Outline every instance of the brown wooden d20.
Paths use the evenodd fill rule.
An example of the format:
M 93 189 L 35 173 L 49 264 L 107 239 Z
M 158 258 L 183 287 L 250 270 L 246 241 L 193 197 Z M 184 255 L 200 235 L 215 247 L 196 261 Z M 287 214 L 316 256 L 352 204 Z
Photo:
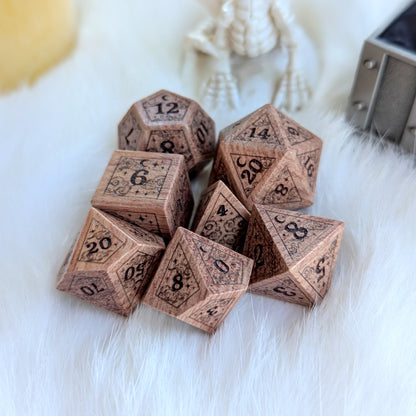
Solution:
M 276 205 L 282 208 L 288 208 L 295 209 L 312 205 L 314 197 L 317 175 L 322 145 L 322 141 L 317 137 L 271 105 L 267 104 L 241 120 L 227 127 L 220 132 L 217 151 L 211 176 L 210 184 L 221 178 L 250 210 L 254 203 Z
M 153 272 L 164 249 L 165 245 L 162 238 L 139 227 L 120 220 L 96 209 L 91 208 L 79 237 L 67 257 L 58 275 L 57 289 L 111 311 L 126 316 L 134 310 L 143 294 L 152 276 Z
M 151 152 L 137 152 L 116 150 L 113 154 L 94 195 L 91 202 L 94 207 L 101 209 L 150 231 L 168 238 L 172 236 L 178 226 L 188 226 L 194 203 L 188 175 L 186 170 L 183 156 L 175 154 L 166 154 Z
M 143 298 L 142 302 L 158 310 L 173 316 L 201 329 L 212 334 L 217 329 L 234 306 L 247 289 L 253 264 L 252 260 L 223 246 L 185 229 L 180 227 L 169 244 L 154 277 Z
M 193 222 L 192 229 L 195 233 L 199 234 L 211 240 L 237 251 L 241 251 L 243 247 L 245 234 L 250 216 L 250 214 L 244 206 L 234 195 L 222 181 L 218 181 L 207 189 L 201 196 L 201 200 L 199 205 Z
M 201 107 L 195 101 L 166 90 L 161 90 L 133 104 L 119 124 L 118 131 L 119 148 L 126 150 L 146 151 L 168 153 L 178 153 L 184 155 L 187 169 L 195 174 L 201 168 L 213 157 L 215 149 L 215 123 Z
M 254 205 L 248 229 L 243 253 L 255 260 L 249 288 L 250 292 L 306 306 L 310 306 L 321 301 L 329 289 L 334 272 L 336 261 L 344 227 L 344 222 L 322 218 L 297 212 L 279 209 L 273 206 Z

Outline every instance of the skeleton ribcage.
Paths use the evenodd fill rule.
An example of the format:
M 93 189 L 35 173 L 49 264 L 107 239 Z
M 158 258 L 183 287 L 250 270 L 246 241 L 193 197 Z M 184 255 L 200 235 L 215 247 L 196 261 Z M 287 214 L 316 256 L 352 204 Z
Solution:
M 252 2 L 250 8 L 245 7 L 241 8 L 237 7 L 235 13 L 235 18 L 230 28 L 230 40 L 233 51 L 239 55 L 250 57 L 256 57 L 270 51 L 276 46 L 278 39 L 277 31 L 270 15 L 268 5 L 257 2 Z M 258 5 L 258 8 L 253 7 Z

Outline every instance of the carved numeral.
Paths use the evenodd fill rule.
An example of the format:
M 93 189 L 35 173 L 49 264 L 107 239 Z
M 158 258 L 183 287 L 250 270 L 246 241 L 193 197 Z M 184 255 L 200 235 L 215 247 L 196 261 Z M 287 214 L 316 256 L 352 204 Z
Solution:
M 251 133 L 249 137 L 252 138 L 260 137 L 261 138 L 265 140 L 269 138 L 270 137 L 269 133 L 269 129 L 267 128 L 266 128 L 261 131 L 257 133 L 256 132 L 256 128 L 251 128 Z
M 106 289 L 102 288 L 99 289 L 95 283 L 93 283 L 90 285 L 82 286 L 80 289 L 84 294 L 88 296 L 92 296 L 101 292 L 105 290 Z
M 98 252 L 100 248 L 105 250 L 110 248 L 112 244 L 111 240 L 109 237 L 105 237 L 101 239 L 100 240 L 98 244 L 99 248 L 97 248 L 97 243 L 95 242 L 91 242 L 87 244 L 86 245 L 86 246 L 89 250 L 87 254 L 88 256 Z
M 217 215 L 224 216 L 227 214 L 228 210 L 226 209 L 224 205 L 220 205 L 217 212 Z
M 134 129 L 135 128 L 131 128 L 129 132 L 125 137 L 126 145 L 129 146 L 130 144 L 129 139 L 128 141 L 129 136 L 133 133 Z
M 174 282 L 171 288 L 174 292 L 181 290 L 183 287 L 183 276 L 179 273 L 173 277 L 173 282 Z
M 243 179 L 247 178 L 249 184 L 252 184 L 256 177 L 258 173 L 262 172 L 263 168 L 262 164 L 259 160 L 255 159 L 251 159 L 248 164 L 248 169 L 249 168 L 251 170 L 246 169 L 242 171 L 241 176 L 242 180 Z M 247 164 L 246 162 L 241 162 L 240 157 L 237 160 L 237 165 L 240 167 L 245 167 Z
M 137 279 L 136 282 L 140 280 L 143 276 L 144 272 L 144 268 L 146 264 L 146 262 L 142 263 L 141 263 L 135 267 L 133 266 L 129 267 L 126 271 L 124 277 L 125 281 L 129 281 L 134 278 Z
M 173 142 L 169 140 L 164 140 L 160 145 L 161 149 L 163 153 L 174 153 L 173 148 L 174 150 L 174 146 L 175 147 Z
M 285 226 L 285 230 L 293 234 L 294 237 L 299 240 L 302 240 L 307 237 L 308 233 L 308 231 L 306 228 L 302 227 L 298 228 L 298 225 L 294 222 L 290 222 Z
M 306 168 L 308 176 L 311 177 L 313 176 L 315 169 L 313 162 L 311 162 L 311 159 L 309 155 L 306 161 L 305 160 L 304 167 Z
M 318 261 L 315 271 L 318 275 L 317 282 L 318 282 L 323 278 L 325 277 L 325 267 L 323 266 L 325 261 L 325 256 Z M 322 266 L 324 267 L 321 267 Z
M 164 103 L 161 103 L 155 105 L 158 107 L 158 111 L 157 114 L 175 114 L 179 113 L 178 106 L 179 106 L 178 103 L 174 102 L 169 102 L 165 104 L 165 107 L 168 107 L 167 111 L 163 109 Z
M 223 261 L 219 259 L 216 259 L 214 262 L 214 267 L 215 265 L 216 269 L 225 274 L 227 274 L 229 271 L 229 266 Z
M 201 144 L 204 144 L 206 140 L 208 133 L 209 132 L 207 127 L 203 121 L 201 121 L 200 124 L 201 127 L 198 128 L 196 134 L 198 139 Z
M 290 134 L 294 135 L 299 136 L 299 132 L 294 128 L 292 127 L 288 127 L 287 129 Z
M 149 171 L 142 169 L 141 169 L 134 172 L 130 179 L 130 182 L 134 185 L 140 186 L 145 184 L 147 183 L 147 179 L 145 175 L 149 175 Z
M 273 290 L 278 293 L 282 294 L 286 296 L 291 297 L 296 295 L 296 292 L 290 291 L 289 291 L 284 287 L 278 286 L 273 289 Z
M 264 265 L 263 248 L 264 247 L 260 244 L 258 244 L 254 247 L 254 251 L 255 269 L 256 269 Z
M 275 189 L 275 193 L 284 196 L 288 193 L 288 188 L 283 185 L 284 184 L 279 184 Z

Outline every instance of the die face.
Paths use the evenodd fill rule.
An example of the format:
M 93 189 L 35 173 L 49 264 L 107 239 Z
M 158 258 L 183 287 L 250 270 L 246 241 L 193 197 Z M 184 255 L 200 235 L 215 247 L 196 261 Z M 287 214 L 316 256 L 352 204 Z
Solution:
M 188 142 L 188 133 L 184 127 L 180 129 L 176 128 L 169 129 L 165 127 L 157 129 L 153 129 L 146 133 L 147 140 L 143 150 L 151 152 L 174 153 L 182 154 L 184 156 L 187 169 L 190 169 L 195 164 L 194 160 L 194 156 Z
M 259 216 L 257 211 L 253 210 L 253 212 L 247 232 L 243 253 L 246 256 L 254 260 L 253 270 L 250 280 L 250 287 L 254 284 L 274 276 L 286 273 L 288 270 L 288 266 L 278 250 L 276 248 L 274 242 L 267 229 L 265 229 L 265 224 Z
M 225 159 L 223 153 L 223 147 L 218 144 L 214 161 L 212 169 L 210 174 L 209 181 L 209 187 L 215 183 L 220 180 L 225 184 L 231 188 L 232 188 L 231 181 L 229 177 L 227 168 L 225 164 Z
M 239 121 L 231 125 L 231 128 L 225 128 L 220 133 L 221 140 L 227 143 L 234 143 L 232 142 L 251 144 L 265 146 L 274 151 L 279 147 L 286 148 L 287 144 L 280 125 L 280 119 L 274 107 L 269 104 L 267 104 L 247 116 Z
M 153 253 L 154 249 L 165 249 L 165 245 L 164 241 L 160 236 L 153 233 L 140 226 L 121 220 L 117 217 L 112 217 L 111 222 L 115 225 L 121 230 L 135 240 L 135 244 L 141 247 L 145 250 L 149 250 Z
M 226 165 L 230 173 L 231 179 L 237 194 L 246 204 L 255 188 L 260 184 L 277 159 L 276 157 L 272 157 L 261 154 L 257 151 L 247 151 L 248 149 L 241 150 L 234 148 L 235 149 L 230 149 L 229 158 L 226 159 Z
M 118 297 L 114 286 L 108 276 L 99 275 L 95 275 L 90 272 L 88 275 L 74 274 L 69 286 L 66 292 L 82 300 L 115 313 L 126 316 L 130 312 L 121 305 L 123 304 Z
M 81 299 L 122 315 L 128 315 L 136 306 L 150 278 L 155 265 L 164 248 L 163 240 L 159 237 L 150 235 L 144 230 L 119 220 L 95 209 L 91 208 L 84 226 L 74 247 L 63 268 L 60 272 L 57 288 Z
M 316 136 L 289 117 L 282 112 L 276 109 L 276 112 L 279 118 L 281 123 L 281 127 L 286 138 L 292 147 L 306 142 L 315 138 Z
M 253 264 L 252 260 L 232 250 L 206 238 L 187 230 L 181 229 L 184 237 L 192 254 L 193 258 L 198 265 L 197 269 L 202 280 L 210 293 L 225 293 L 237 290 L 244 290 L 247 288 L 252 270 Z
M 74 244 L 69 253 L 58 275 L 57 289 L 94 305 L 108 310 L 112 312 L 126 316 L 129 312 L 122 308 L 123 300 L 119 298 L 113 284 L 106 271 L 102 270 L 94 270 L 70 271 L 70 265 L 74 260 L 74 255 L 76 244 Z
M 222 323 L 244 293 L 243 291 L 233 293 L 234 296 L 223 297 L 216 295 L 209 296 L 205 301 L 200 303 L 180 317 L 180 319 L 197 327 L 211 334 L 215 332 Z
M 115 151 L 105 171 L 92 200 L 92 206 L 102 209 L 154 232 L 159 232 L 162 236 L 167 238 L 171 236 L 176 228 L 175 224 L 178 220 L 174 218 L 177 213 L 170 207 L 180 199 L 183 207 L 193 206 L 193 201 L 182 155 L 144 152 Z M 179 225 L 189 220 L 190 213 L 184 209 L 183 215 L 179 217 Z M 178 198 L 177 189 L 181 190 L 185 193 Z
M 271 236 L 276 246 L 290 268 L 300 261 L 312 251 L 318 245 L 335 231 L 340 222 L 287 210 L 279 209 L 273 206 L 267 206 L 255 205 L 256 208 Z
M 211 333 L 219 326 L 225 317 L 247 288 L 252 266 L 252 260 L 183 228 L 179 228 L 170 243 L 156 273 L 142 301 L 146 304 Z
M 171 188 L 171 194 L 167 201 L 167 206 L 164 208 L 172 214 L 168 216 L 170 231 L 170 235 L 173 235 L 176 230 L 179 226 L 187 227 L 189 223 L 194 205 L 193 195 L 191 189 L 189 177 L 185 170 L 181 169 L 180 175 Z
M 121 154 L 117 159 L 116 165 L 110 174 L 103 193 L 107 198 L 113 198 L 126 197 L 126 199 L 159 199 L 167 177 L 173 165 L 172 160 L 168 159 L 162 159 L 149 153 L 139 152 L 135 154 Z
M 104 213 L 92 208 L 89 212 L 77 242 L 75 246 L 74 251 L 69 267 L 69 271 L 106 271 L 109 264 L 118 260 L 124 253 L 126 249 L 130 250 L 132 243 L 128 238 L 117 230 L 111 222 L 110 218 Z
M 118 145 L 120 149 L 126 150 L 130 150 L 134 151 L 141 150 L 140 147 L 144 133 L 143 128 L 140 123 L 140 118 L 134 105 L 133 105 L 126 114 L 120 122 L 118 126 Z
M 176 123 L 184 120 L 188 112 L 191 105 L 191 100 L 179 95 L 166 90 L 161 90 L 137 102 L 136 107 L 142 116 L 145 123 L 148 125 L 164 123 Z
M 344 226 L 342 222 L 279 209 L 275 207 L 255 205 L 247 234 L 247 238 L 244 253 L 255 260 L 254 270 L 250 284 L 250 291 L 259 294 L 304 305 L 317 303 L 321 301 L 328 290 L 333 275 Z M 266 246 L 269 251 L 262 257 Z M 276 252 L 272 253 L 271 246 Z
M 135 103 L 119 124 L 119 148 L 129 150 L 137 150 L 166 153 L 177 153 L 184 155 L 187 170 L 195 174 L 213 155 L 215 148 L 215 123 L 208 115 L 195 101 L 166 90 L 161 90 Z
M 142 297 L 153 275 L 153 273 L 162 254 L 162 249 L 152 254 L 148 254 L 141 250 L 134 250 L 130 256 L 115 267 L 110 276 L 118 282 L 117 286 L 123 292 L 122 294 L 128 300 L 131 310 L 135 308 Z
M 213 157 L 215 150 L 215 124 L 213 120 L 198 104 L 194 102 L 194 110 L 190 117 L 192 117 L 191 126 L 191 133 L 194 138 L 193 142 L 197 149 L 197 162 L 208 159 Z
M 328 291 L 331 284 L 334 272 L 341 241 L 343 228 L 323 247 L 318 250 L 301 264 L 296 267 L 293 272 L 295 279 L 297 278 L 299 282 L 309 290 L 313 297 L 316 304 L 320 302 Z
M 308 294 L 303 291 L 301 286 L 297 285 L 293 279 L 291 273 L 283 273 L 272 278 L 264 280 L 249 286 L 249 292 L 256 294 L 287 302 L 298 304 L 304 306 L 313 306 L 313 301 L 309 298 Z
M 314 190 L 310 186 L 306 175 L 302 173 L 302 169 L 295 153 L 289 150 L 280 160 L 275 162 L 272 168 L 262 182 L 250 196 L 248 203 L 250 207 L 254 203 L 268 205 L 275 205 L 279 207 L 296 209 L 300 207 L 306 207 L 313 204 L 314 194 Z
M 310 132 L 268 104 L 236 123 L 221 131 L 214 169 L 210 179 L 210 183 L 216 179 L 226 178 L 232 190 L 249 210 L 254 203 L 278 205 L 283 208 L 297 209 L 312 205 L 314 197 L 317 175 L 322 145 L 322 141 Z
M 197 215 L 193 226 L 194 232 L 225 246 L 235 251 L 241 251 L 244 240 L 245 233 L 250 215 L 246 209 L 231 192 L 223 182 L 219 181 L 208 189 L 206 194 L 203 195 L 201 201 L 201 212 Z
M 143 303 L 176 317 L 199 302 L 206 297 L 207 292 L 194 265 L 192 254 L 189 250 L 183 238 L 182 229 L 178 229 L 168 246 L 156 272 L 143 298 Z
M 276 110 L 281 121 L 286 137 L 292 148 L 297 153 L 297 158 L 301 167 L 301 171 L 312 192 L 314 192 L 316 184 L 317 176 L 322 148 L 322 140 L 312 133 L 278 110 Z

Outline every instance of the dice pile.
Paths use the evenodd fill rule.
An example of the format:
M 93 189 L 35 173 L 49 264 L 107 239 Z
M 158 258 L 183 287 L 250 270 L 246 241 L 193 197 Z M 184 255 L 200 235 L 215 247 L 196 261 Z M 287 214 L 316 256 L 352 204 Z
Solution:
M 120 150 L 114 152 L 92 199 L 92 205 L 84 225 L 58 275 L 57 289 L 127 317 L 142 302 L 210 333 L 214 332 L 246 291 L 307 306 L 319 303 L 327 292 L 333 275 L 344 226 L 343 222 L 306 215 L 292 210 L 312 205 L 322 145 L 322 141 L 272 106 L 266 105 L 221 131 L 215 153 L 215 123 L 195 101 L 165 90 L 161 90 L 135 103 L 120 122 L 118 129 Z M 203 193 L 190 230 L 186 229 L 190 220 L 194 204 L 189 177 L 196 174 L 216 153 L 208 189 Z

